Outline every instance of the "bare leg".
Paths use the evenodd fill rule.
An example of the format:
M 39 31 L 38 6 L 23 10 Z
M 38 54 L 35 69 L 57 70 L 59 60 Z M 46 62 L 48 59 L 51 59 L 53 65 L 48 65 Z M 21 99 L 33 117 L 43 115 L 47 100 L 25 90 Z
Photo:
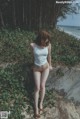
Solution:
M 41 78 L 40 89 L 41 93 L 40 91 L 40 109 L 44 108 L 43 107 L 43 102 L 45 94 L 45 87 L 46 81 L 48 77 L 49 73 L 49 68 L 45 69 L 42 73 Z
M 35 114 L 36 114 L 40 113 L 38 111 L 38 103 L 39 97 L 40 85 L 40 81 L 41 73 L 37 71 L 32 72 L 34 73 L 34 77 L 35 85 L 34 95 L 34 99 L 35 103 L 34 101 L 35 105 L 34 103 L 35 110 Z

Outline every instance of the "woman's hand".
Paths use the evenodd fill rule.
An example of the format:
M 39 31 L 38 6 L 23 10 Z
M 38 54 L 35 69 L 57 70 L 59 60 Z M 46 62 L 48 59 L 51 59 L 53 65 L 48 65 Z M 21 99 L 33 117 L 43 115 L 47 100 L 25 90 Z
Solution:
M 50 71 L 54 69 L 53 68 L 52 66 L 49 66 L 49 69 Z

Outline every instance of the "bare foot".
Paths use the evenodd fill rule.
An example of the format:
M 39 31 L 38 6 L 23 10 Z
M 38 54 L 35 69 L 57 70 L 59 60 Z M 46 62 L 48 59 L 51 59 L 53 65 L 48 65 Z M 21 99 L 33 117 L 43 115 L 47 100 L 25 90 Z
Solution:
M 35 118 L 36 119 L 40 118 L 40 116 L 38 108 L 36 109 L 35 110 L 34 116 Z

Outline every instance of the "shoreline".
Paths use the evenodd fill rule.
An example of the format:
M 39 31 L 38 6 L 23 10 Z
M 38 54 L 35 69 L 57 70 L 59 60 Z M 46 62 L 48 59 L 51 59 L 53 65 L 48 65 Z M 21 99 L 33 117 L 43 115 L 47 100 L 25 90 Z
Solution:
M 67 27 L 65 26 L 56 26 L 56 29 L 63 32 L 68 34 L 68 35 L 72 36 L 78 40 L 80 40 L 80 36 L 76 35 L 73 33 L 69 31 L 64 29 L 63 27 Z

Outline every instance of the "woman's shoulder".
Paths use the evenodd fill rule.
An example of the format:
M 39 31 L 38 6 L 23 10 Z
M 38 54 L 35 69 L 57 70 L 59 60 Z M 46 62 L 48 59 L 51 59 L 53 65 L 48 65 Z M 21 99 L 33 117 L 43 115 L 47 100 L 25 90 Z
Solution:
M 30 45 L 33 49 L 35 45 L 35 43 L 30 43 Z
M 36 43 L 31 42 L 33 43 L 30 43 L 30 46 L 32 46 Z

